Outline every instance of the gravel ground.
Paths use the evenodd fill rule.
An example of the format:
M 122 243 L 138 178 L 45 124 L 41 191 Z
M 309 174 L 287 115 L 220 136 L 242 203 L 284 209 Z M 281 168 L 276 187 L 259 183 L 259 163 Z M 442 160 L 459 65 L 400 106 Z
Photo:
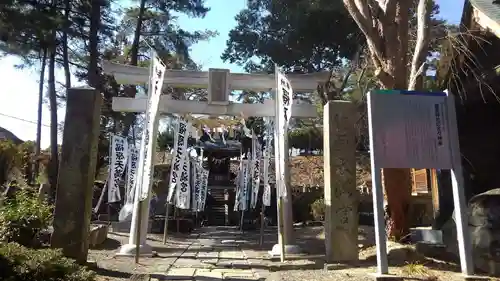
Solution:
M 368 280 L 373 280 L 373 276 L 370 276 L 365 273 L 359 274 L 355 274 L 343 271 L 339 271 L 309 270 L 292 270 L 286 271 L 280 273 L 281 280 L 287 280 L 285 281 L 294 280 L 308 280 L 321 281 L 344 280 L 357 280 L 361 281 Z

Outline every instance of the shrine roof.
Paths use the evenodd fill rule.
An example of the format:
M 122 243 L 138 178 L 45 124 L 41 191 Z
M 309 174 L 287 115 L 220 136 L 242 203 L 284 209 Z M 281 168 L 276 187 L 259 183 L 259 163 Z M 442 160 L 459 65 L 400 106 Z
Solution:
M 498 35 L 499 30 L 497 30 L 500 23 L 500 1 L 496 0 L 470 0 L 470 2 L 474 8 L 478 10 L 483 13 L 487 18 L 488 16 L 489 25 L 488 23 L 488 28 L 492 29 L 493 33 L 497 34 Z
M 198 141 L 195 147 L 200 148 L 206 151 L 215 152 L 225 152 L 232 153 L 237 152 L 239 153 L 241 149 L 241 142 L 234 140 L 226 140 L 226 142 L 225 143 L 221 141 L 217 140 L 215 141 Z
M 4 128 L 0 127 L 0 140 L 6 140 L 11 141 L 16 144 L 20 144 L 24 142 L 20 139 L 14 134 L 8 130 Z
M 202 148 L 205 155 L 209 154 L 213 154 L 211 155 L 217 154 L 221 156 L 225 156 L 234 157 L 239 156 L 241 151 L 241 142 L 234 140 L 226 140 L 225 143 L 219 140 L 213 141 L 198 141 L 194 147 L 198 149 Z

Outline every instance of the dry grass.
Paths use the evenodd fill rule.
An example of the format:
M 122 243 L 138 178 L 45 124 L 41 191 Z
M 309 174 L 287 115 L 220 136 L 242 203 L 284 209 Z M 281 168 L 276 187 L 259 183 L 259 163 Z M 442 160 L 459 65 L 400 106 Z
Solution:
M 428 270 L 425 266 L 425 265 L 418 262 L 406 262 L 406 265 L 402 267 L 401 271 L 407 276 L 411 277 L 416 276 L 426 275 L 428 274 Z

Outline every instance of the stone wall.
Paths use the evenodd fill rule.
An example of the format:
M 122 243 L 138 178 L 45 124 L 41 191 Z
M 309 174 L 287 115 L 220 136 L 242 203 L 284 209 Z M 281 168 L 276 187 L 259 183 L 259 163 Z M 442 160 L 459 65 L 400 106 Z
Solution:
M 431 225 L 433 221 L 433 211 L 431 194 L 419 194 L 412 197 L 412 209 L 413 217 L 411 221 L 412 226 L 424 226 Z M 323 188 L 317 187 L 293 187 L 294 207 L 294 213 L 302 213 L 299 216 L 295 214 L 294 218 L 296 221 L 301 217 L 306 217 L 304 212 L 310 212 L 310 210 L 305 210 L 303 206 L 304 203 L 308 203 L 309 204 L 323 197 Z M 369 218 L 373 212 L 372 194 L 361 194 L 360 192 L 358 212 L 360 213 L 360 224 L 373 224 L 373 217 Z M 308 218 L 312 220 L 312 217 Z

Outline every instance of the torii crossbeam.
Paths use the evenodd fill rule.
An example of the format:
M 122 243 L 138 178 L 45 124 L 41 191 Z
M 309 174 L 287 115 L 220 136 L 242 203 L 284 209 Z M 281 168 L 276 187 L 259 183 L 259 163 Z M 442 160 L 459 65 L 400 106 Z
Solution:
M 274 88 L 276 84 L 274 74 L 235 74 L 226 69 L 209 69 L 209 71 L 192 71 L 170 70 L 165 73 L 164 84 L 173 87 L 196 88 L 208 88 L 208 102 L 180 100 L 174 100 L 167 96 L 162 96 L 160 103 L 160 112 L 164 113 L 222 115 L 240 116 L 239 115 L 258 117 L 275 116 L 275 110 L 274 101 L 266 100 L 264 104 L 253 104 L 233 103 L 229 101 L 229 94 L 231 90 L 242 90 L 269 91 Z M 105 73 L 114 76 L 118 83 L 132 85 L 142 85 L 148 83 L 149 75 L 148 68 L 119 64 L 105 61 L 102 66 Z M 325 72 L 311 74 L 293 74 L 287 75 L 295 92 L 312 92 L 317 89 L 317 85 L 326 81 L 329 74 Z M 147 98 L 132 98 L 114 97 L 112 105 L 113 110 L 119 112 L 146 112 Z M 295 102 L 293 116 L 305 118 L 317 116 L 317 110 L 314 105 Z

